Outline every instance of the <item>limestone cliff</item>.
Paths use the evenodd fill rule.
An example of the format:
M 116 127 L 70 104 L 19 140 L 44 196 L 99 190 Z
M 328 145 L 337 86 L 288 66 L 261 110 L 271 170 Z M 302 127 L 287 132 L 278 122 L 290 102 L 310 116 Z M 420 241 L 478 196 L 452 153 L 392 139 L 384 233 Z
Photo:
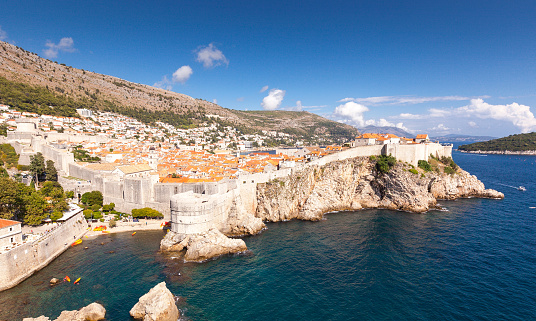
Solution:
M 409 171 L 413 168 L 407 164 L 399 162 L 386 175 L 376 171 L 374 162 L 365 157 L 360 157 L 330 163 L 323 166 L 311 166 L 286 178 L 274 180 L 257 186 L 257 210 L 255 215 L 265 221 L 279 221 L 292 219 L 313 220 L 319 220 L 327 212 L 346 210 L 357 210 L 365 208 L 382 208 L 420 213 L 437 207 L 437 199 L 452 199 L 468 197 L 504 198 L 503 194 L 492 190 L 486 190 L 483 183 L 474 176 L 460 169 L 454 174 L 448 174 L 433 172 L 424 173 L 420 168 L 416 174 Z

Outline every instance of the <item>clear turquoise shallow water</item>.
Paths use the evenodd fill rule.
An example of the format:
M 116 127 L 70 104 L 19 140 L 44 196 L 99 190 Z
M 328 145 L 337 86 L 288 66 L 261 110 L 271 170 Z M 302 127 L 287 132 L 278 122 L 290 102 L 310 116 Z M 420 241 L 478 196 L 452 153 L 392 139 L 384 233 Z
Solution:
M 138 232 L 134 237 L 129 233 L 103 236 L 83 243 L 87 250 L 80 246 L 71 248 L 47 267 L 13 289 L 0 293 L 0 320 L 20 320 L 24 317 L 44 315 L 55 317 L 64 309 L 77 309 L 94 301 L 101 302 L 107 309 L 107 320 L 129 320 L 128 311 L 144 293 L 160 281 L 166 281 L 171 291 L 180 296 L 179 305 L 187 318 L 193 320 L 535 320 L 536 315 L 536 209 L 528 208 L 536 205 L 536 157 L 518 156 L 483 156 L 455 153 L 454 158 L 461 167 L 479 177 L 487 186 L 504 192 L 506 200 L 468 199 L 440 203 L 449 210 L 445 212 L 434 211 L 422 215 L 382 210 L 371 210 L 330 214 L 321 222 L 294 221 L 268 224 L 268 229 L 259 235 L 245 238 L 251 254 L 223 258 L 202 264 L 185 264 L 157 253 L 161 232 Z M 49 278 L 66 276 L 82 278 L 81 285 L 63 284 L 50 289 Z M 527 186 L 527 192 L 522 192 L 499 184 Z

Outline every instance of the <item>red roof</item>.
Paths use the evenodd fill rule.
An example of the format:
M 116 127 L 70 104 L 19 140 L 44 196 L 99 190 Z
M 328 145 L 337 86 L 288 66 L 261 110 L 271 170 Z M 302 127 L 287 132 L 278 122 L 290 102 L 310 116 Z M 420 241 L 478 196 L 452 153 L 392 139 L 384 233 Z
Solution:
M 20 222 L 11 220 L 4 219 L 0 219 L 0 228 L 3 228 L 18 224 L 22 224 Z

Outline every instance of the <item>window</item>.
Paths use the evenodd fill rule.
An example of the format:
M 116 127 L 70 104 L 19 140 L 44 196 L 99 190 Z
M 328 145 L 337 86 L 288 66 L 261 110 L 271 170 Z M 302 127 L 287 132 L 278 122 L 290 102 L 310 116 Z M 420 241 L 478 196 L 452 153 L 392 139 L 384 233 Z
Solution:
M 12 243 L 14 242 L 14 238 L 12 236 L 10 239 L 11 244 Z
M 10 232 L 14 230 L 13 229 L 11 226 L 9 229 Z

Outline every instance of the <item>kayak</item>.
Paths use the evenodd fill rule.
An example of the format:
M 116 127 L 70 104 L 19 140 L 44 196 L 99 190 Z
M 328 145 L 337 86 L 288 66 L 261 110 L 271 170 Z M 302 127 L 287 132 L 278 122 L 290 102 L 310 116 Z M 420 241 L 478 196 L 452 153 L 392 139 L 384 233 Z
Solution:
M 80 239 L 76 240 L 71 246 L 74 246 L 82 243 L 82 240 Z
M 67 275 L 64 279 L 64 281 L 66 281 L 70 282 L 70 279 Z
M 79 283 L 79 282 L 81 278 L 79 278 L 75 280 L 73 284 L 75 284 Z
M 135 232 L 131 234 L 133 235 L 131 236 L 133 236 L 137 233 Z

